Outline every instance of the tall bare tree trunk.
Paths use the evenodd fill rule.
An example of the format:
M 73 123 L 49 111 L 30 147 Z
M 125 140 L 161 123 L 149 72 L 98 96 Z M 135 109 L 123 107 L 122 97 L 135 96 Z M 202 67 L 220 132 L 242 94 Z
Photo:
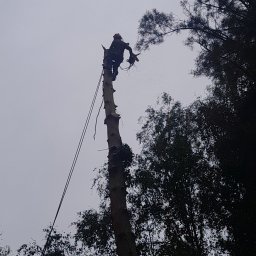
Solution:
M 104 70 L 103 93 L 104 105 L 106 117 L 105 119 L 105 123 L 107 126 L 107 133 L 109 150 L 108 159 L 109 185 L 110 192 L 111 212 L 112 221 L 114 232 L 117 249 L 118 256 L 137 256 L 134 237 L 132 233 L 127 209 L 126 198 L 126 190 L 124 173 L 124 169 L 122 165 L 122 161 L 120 159 L 119 154 L 122 147 L 122 142 L 119 131 L 119 122 L 120 116 L 116 112 L 116 106 L 114 102 L 113 92 L 114 92 L 112 81 L 112 75 L 110 70 L 106 69 L 107 65 L 106 59 L 108 52 L 104 47 L 104 60 L 103 64 Z

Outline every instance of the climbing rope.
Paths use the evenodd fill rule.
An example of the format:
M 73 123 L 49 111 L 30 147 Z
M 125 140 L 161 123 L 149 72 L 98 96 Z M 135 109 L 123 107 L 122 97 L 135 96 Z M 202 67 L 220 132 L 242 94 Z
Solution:
M 130 59 L 127 59 L 128 64 L 129 62 L 129 66 L 125 68 L 122 68 L 120 65 L 121 70 L 127 71 L 131 69 L 130 68 L 134 66 L 136 61 L 138 62 L 139 60 L 137 56 L 141 54 L 140 53 L 138 54 L 131 54 L 129 58 Z
M 52 224 L 50 230 L 47 236 L 46 242 L 42 251 L 42 252 L 41 256 L 45 256 L 46 251 L 49 246 L 50 246 L 51 242 L 51 234 L 53 230 L 56 221 L 65 196 L 71 179 L 73 173 L 75 168 L 76 164 L 82 145 L 85 136 L 90 120 L 95 103 L 99 89 L 103 74 L 103 70 L 102 70 L 93 98 L 91 104 L 90 109 L 87 116 L 83 129 L 73 160 L 69 173 L 60 201 Z
M 98 119 L 101 109 L 103 105 L 103 98 L 99 109 L 97 114 L 95 124 L 94 130 L 94 134 L 93 137 L 95 141 L 97 130 L 97 125 Z

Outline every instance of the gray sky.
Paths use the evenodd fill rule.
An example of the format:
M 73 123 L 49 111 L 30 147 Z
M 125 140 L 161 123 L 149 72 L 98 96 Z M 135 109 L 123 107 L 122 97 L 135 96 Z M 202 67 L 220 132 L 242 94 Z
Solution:
M 156 0 L 125 1 L 115 0 L 102 1 L 70 0 L 0 0 L 0 112 L 1 122 L 0 145 L 0 200 L 1 204 L 0 219 L 0 233 L 3 233 L 1 244 L 9 244 L 13 250 L 35 238 L 39 243 L 43 243 L 42 229 L 52 222 L 74 155 L 93 94 L 100 76 L 103 52 L 100 44 L 109 46 L 115 33 L 119 32 L 125 41 L 134 46 L 136 42 L 138 23 L 145 11 L 154 8 L 167 12 L 171 11 L 178 16 L 182 15 L 178 1 Z M 131 145 L 135 152 L 139 152 L 139 146 L 136 141 L 136 134 L 139 130 L 138 118 L 143 115 L 148 105 L 154 105 L 157 97 L 164 91 L 184 104 L 189 104 L 198 96 L 203 95 L 208 81 L 204 79 L 194 79 L 190 73 L 196 53 L 184 46 L 184 36 L 171 36 L 163 45 L 154 47 L 140 55 L 140 62 L 128 72 L 121 71 L 114 85 L 116 89 L 115 100 L 122 118 L 120 122 L 120 130 L 123 141 Z M 60 230 L 68 230 L 71 222 L 75 220 L 77 212 L 97 206 L 96 192 L 90 189 L 94 175 L 93 169 L 102 165 L 106 159 L 107 151 L 97 151 L 107 148 L 103 110 L 99 118 L 96 141 L 93 140 L 95 117 L 101 101 L 100 91 L 86 138 L 65 200 L 56 224 Z

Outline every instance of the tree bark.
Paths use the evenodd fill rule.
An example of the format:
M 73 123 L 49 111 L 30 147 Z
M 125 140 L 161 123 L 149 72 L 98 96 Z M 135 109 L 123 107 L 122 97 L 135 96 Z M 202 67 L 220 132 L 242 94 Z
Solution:
M 114 92 L 112 81 L 112 74 L 109 69 L 108 71 L 106 57 L 107 59 L 108 50 L 104 48 L 104 57 L 103 66 L 104 70 L 103 91 L 104 106 L 106 115 L 105 122 L 107 126 L 107 132 L 109 152 L 108 157 L 109 186 L 110 196 L 111 214 L 118 256 L 137 256 L 134 236 L 132 232 L 127 209 L 126 198 L 126 190 L 124 170 L 119 154 L 122 147 L 122 142 L 119 131 L 119 122 L 120 116 L 116 112 L 116 106 L 114 102 L 113 92 Z

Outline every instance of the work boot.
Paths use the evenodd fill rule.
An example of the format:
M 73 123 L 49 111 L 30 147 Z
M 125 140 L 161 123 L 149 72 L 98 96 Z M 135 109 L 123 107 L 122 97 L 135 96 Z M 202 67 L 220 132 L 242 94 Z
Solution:
M 112 77 L 112 81 L 115 81 L 118 74 L 118 71 L 113 71 Z

